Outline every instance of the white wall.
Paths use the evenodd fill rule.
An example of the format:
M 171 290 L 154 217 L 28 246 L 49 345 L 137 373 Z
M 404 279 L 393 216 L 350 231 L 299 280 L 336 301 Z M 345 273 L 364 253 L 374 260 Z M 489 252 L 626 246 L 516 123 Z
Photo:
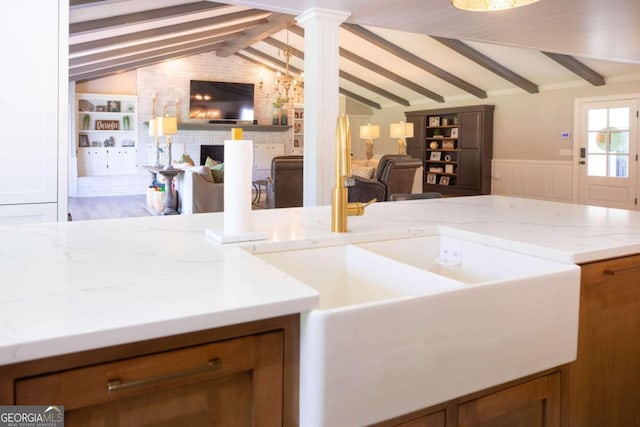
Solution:
M 640 80 L 629 81 L 608 83 L 600 87 L 587 86 L 543 91 L 537 94 L 526 93 L 511 95 L 489 97 L 485 99 L 473 99 L 440 104 L 433 102 L 422 105 L 409 107 L 385 108 L 381 110 L 374 110 L 373 123 L 381 125 L 381 138 L 376 141 L 376 154 L 380 154 L 379 150 L 386 152 L 395 152 L 396 142 L 389 137 L 389 123 L 403 120 L 405 111 L 423 110 L 482 104 L 495 104 L 494 121 L 494 159 L 569 160 L 572 157 L 560 156 L 559 149 L 573 149 L 573 135 L 568 139 L 560 139 L 560 133 L 564 131 L 573 132 L 573 102 L 574 98 L 592 97 L 616 94 L 637 93 L 640 86 Z

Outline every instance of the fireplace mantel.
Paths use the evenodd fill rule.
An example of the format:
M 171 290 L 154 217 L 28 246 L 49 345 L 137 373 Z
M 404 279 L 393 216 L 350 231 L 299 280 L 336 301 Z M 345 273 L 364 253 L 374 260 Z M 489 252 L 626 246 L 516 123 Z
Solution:
M 254 131 L 257 132 L 285 132 L 292 128 L 288 125 L 265 125 L 243 124 L 215 124 L 203 122 L 204 123 L 182 122 L 178 124 L 178 130 L 194 130 L 198 131 L 202 130 L 207 131 L 229 131 L 233 128 L 241 128 L 245 131 L 250 132 Z M 144 123 L 148 126 L 148 122 Z

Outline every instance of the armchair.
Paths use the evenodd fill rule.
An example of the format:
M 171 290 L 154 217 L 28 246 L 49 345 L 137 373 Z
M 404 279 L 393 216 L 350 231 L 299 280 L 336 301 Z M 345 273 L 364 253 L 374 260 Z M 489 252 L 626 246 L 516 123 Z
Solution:
M 271 168 L 271 176 L 267 179 L 266 192 L 266 208 L 298 207 L 303 205 L 303 156 L 299 155 L 287 155 L 285 156 L 277 156 L 272 159 Z
M 417 169 L 422 167 L 422 163 L 419 159 L 415 159 L 407 155 L 385 155 L 381 157 L 375 173 L 373 177 L 369 179 L 355 176 L 355 185 L 349 188 L 349 201 L 354 202 L 358 201 L 365 202 L 375 198 L 379 201 L 387 201 L 392 194 L 397 193 L 411 193 L 413 187 Z

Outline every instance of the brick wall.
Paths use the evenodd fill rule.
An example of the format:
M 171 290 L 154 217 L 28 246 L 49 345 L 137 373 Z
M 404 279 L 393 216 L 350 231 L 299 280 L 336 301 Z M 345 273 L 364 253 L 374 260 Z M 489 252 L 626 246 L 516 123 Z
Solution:
M 261 75 L 265 78 L 265 92 L 271 92 L 273 81 L 271 73 L 234 55 L 225 58 L 216 56 L 215 53 L 205 53 L 198 55 L 179 59 L 137 69 L 138 121 L 138 166 L 150 164 L 155 160 L 155 145 L 152 137 L 148 136 L 148 127 L 145 123 L 152 117 L 152 97 L 156 98 L 156 116 L 162 115 L 165 103 L 169 115 L 175 115 L 177 100 L 178 112 L 177 116 L 180 122 L 203 122 L 189 119 L 189 92 L 190 80 L 199 80 L 256 83 L 254 107 L 254 117 L 258 120 L 258 124 L 271 124 L 273 109 L 272 105 L 273 101 L 259 91 L 257 83 Z M 149 175 L 144 169 L 139 168 L 138 176 L 82 177 L 78 179 L 78 196 L 112 195 L 119 194 L 144 194 Z M 230 138 L 229 131 L 180 131 L 173 139 L 174 146 L 172 152 L 174 160 L 184 151 L 198 163 L 201 144 L 222 144 L 224 140 Z M 285 154 L 292 154 L 292 130 L 284 132 L 244 132 L 244 138 L 253 140 L 254 144 L 285 143 Z M 269 171 L 259 170 L 254 172 L 254 179 L 264 178 Z M 292 111 L 289 111 L 289 124 L 293 123 Z M 160 138 L 160 143 L 163 147 L 166 139 Z

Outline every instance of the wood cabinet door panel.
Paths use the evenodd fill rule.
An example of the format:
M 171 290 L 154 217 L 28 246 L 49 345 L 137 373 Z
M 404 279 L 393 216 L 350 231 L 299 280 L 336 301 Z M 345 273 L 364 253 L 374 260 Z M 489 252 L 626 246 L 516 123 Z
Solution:
M 222 378 L 192 384 L 176 389 L 166 389 L 142 395 L 70 411 L 65 409 L 65 427 L 88 427 L 111 426 L 123 427 L 144 425 L 158 427 L 167 427 L 236 426 L 240 427 L 252 425 L 252 376 L 248 371 Z
M 248 337 L 140 357 L 26 379 L 18 380 L 16 384 L 16 405 L 44 404 L 41 402 L 57 402 L 64 405 L 66 410 L 142 395 L 161 389 L 173 388 L 186 384 L 251 370 L 254 365 L 254 337 Z M 118 380 L 125 387 L 110 390 L 109 385 L 117 385 Z M 214 361 L 210 367 L 208 361 Z
M 479 151 L 471 150 L 464 150 L 459 152 L 458 183 L 460 187 L 476 189 L 480 189 L 481 183 L 481 159 Z
M 561 422 L 561 414 L 560 410 L 561 400 L 560 391 L 561 385 L 559 372 L 543 377 L 461 404 L 458 409 L 458 427 L 559 427 Z
M 577 427 L 622 426 L 640 426 L 640 407 L 638 403 L 640 391 L 640 255 L 582 265 L 582 279 L 577 360 L 570 365 L 570 414 L 571 425 Z
M 459 148 L 464 150 L 467 149 L 471 149 L 480 150 L 482 146 L 482 113 L 478 112 L 466 112 L 464 113 L 460 113 L 459 118 Z
M 445 427 L 446 425 L 445 411 L 439 411 L 439 412 L 425 416 L 419 418 L 405 423 L 399 424 L 398 427 Z

